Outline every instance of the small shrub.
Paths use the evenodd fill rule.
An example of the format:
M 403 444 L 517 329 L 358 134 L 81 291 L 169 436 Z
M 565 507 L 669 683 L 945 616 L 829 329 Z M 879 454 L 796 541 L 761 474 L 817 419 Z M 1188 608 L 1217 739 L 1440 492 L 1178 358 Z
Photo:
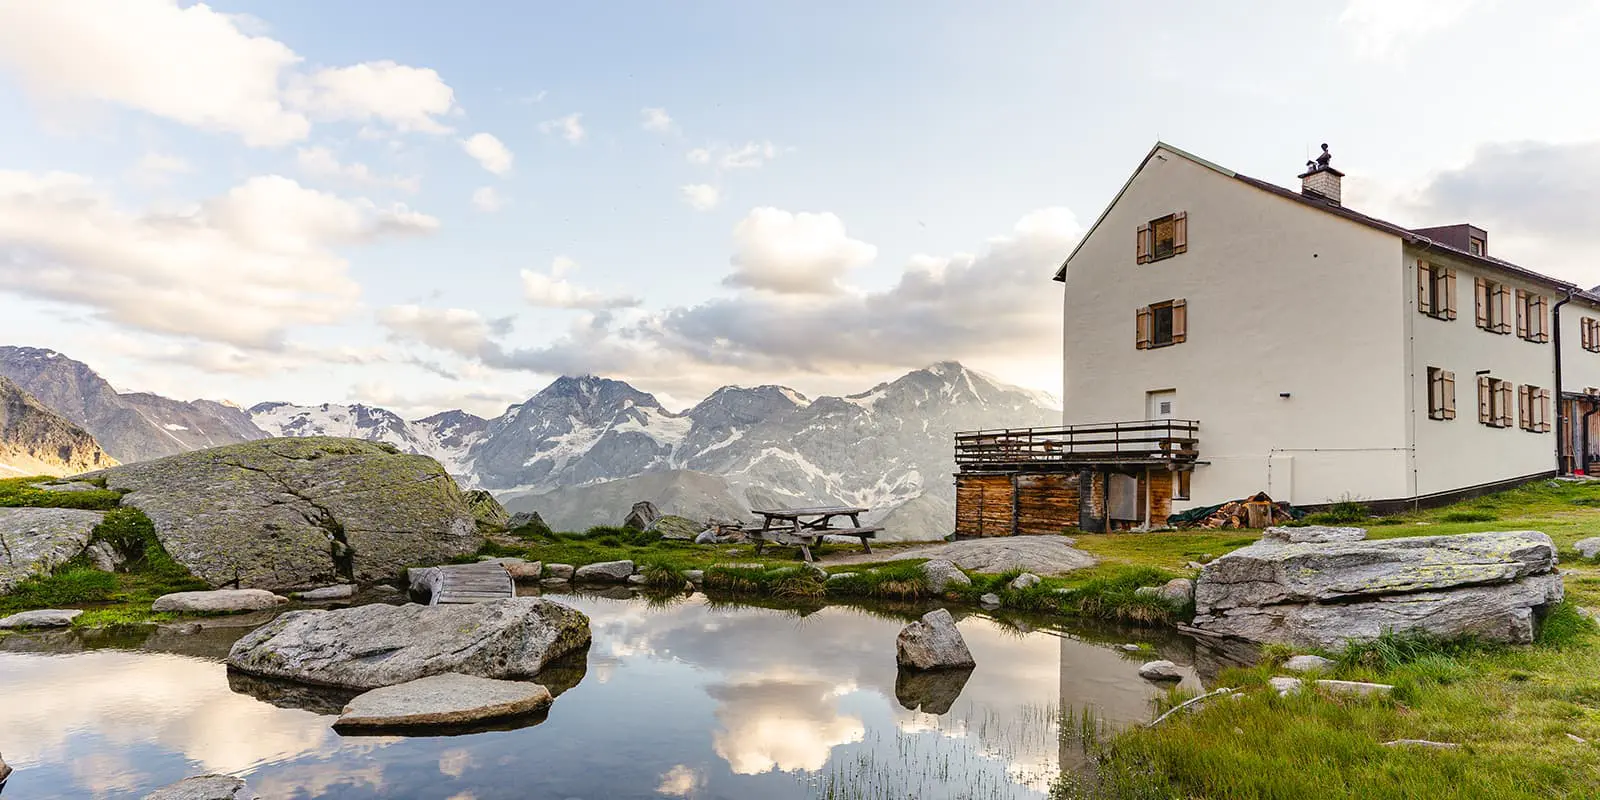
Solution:
M 1370 509 L 1365 504 L 1352 500 L 1342 500 L 1332 504 L 1325 511 L 1306 516 L 1304 520 L 1309 524 L 1330 525 L 1343 525 L 1366 521 L 1370 516 Z
M 1440 519 L 1444 522 L 1461 523 L 1486 522 L 1497 520 L 1498 516 L 1493 512 L 1475 509 L 1468 509 L 1447 512 L 1441 515 Z
M 679 571 L 667 565 L 659 563 L 647 563 L 640 566 L 639 573 L 644 577 L 646 586 L 663 589 L 678 589 L 683 587 L 685 579 Z
M 1479 647 L 1471 638 L 1447 640 L 1416 633 L 1398 633 L 1386 631 L 1375 640 L 1363 643 L 1351 642 L 1337 655 L 1337 661 L 1344 667 L 1391 671 L 1426 658 L 1443 658 L 1451 660 Z

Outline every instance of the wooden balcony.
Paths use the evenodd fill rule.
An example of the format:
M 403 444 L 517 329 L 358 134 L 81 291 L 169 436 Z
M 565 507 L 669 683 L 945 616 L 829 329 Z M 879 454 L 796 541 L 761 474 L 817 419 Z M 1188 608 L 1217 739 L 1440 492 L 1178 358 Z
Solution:
M 1054 427 L 998 429 L 956 433 L 955 459 L 960 472 L 1026 471 L 1031 472 L 1065 471 L 1094 466 L 1128 466 L 1164 464 L 1174 469 L 1192 466 L 1198 459 L 1198 421 L 1161 419 Z

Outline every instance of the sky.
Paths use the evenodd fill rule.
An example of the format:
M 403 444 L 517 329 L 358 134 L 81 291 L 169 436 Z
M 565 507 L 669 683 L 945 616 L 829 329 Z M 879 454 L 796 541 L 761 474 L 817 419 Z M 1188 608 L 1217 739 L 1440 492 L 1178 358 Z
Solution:
M 1331 143 L 1348 206 L 1412 227 L 1469 221 L 1488 230 L 1493 254 L 1587 286 L 1600 282 L 1587 238 L 1600 222 L 1600 111 L 1590 77 L 1600 71 L 1600 3 L 1388 0 L 1306 3 L 761 2 L 422 2 L 414 0 L 0 0 L 0 343 L 53 348 L 92 365 L 120 389 L 238 402 L 367 402 L 416 418 L 453 407 L 493 416 L 566 373 L 624 379 L 680 408 L 727 384 L 783 383 L 810 395 L 860 391 L 922 365 L 953 359 L 1030 389 L 1060 389 L 1061 287 L 1050 277 L 1156 140 L 1287 187 L 1321 141 Z

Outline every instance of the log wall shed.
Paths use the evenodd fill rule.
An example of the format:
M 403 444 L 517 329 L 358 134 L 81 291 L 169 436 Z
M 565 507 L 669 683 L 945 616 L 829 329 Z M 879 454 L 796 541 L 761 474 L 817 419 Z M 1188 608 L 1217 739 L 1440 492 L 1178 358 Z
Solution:
M 1193 421 L 1150 420 L 1134 422 L 1045 428 L 987 430 L 959 433 L 956 439 L 956 534 L 964 537 L 1057 534 L 1068 528 L 1094 532 L 1164 526 L 1173 498 L 1186 496 L 1189 474 L 1197 464 L 1196 434 L 1199 424 Z

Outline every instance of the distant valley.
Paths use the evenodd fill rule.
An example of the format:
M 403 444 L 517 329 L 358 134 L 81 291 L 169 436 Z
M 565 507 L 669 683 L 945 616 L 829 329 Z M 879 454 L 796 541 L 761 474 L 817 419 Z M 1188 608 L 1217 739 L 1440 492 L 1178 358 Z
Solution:
M 668 411 L 650 394 L 621 381 L 592 376 L 564 377 L 492 420 L 455 410 L 411 421 L 382 408 L 358 404 L 297 405 L 266 401 L 246 409 L 209 401 L 181 402 L 153 395 L 117 393 L 89 367 L 60 354 L 34 348 L 0 347 L 0 374 L 90 434 L 111 458 L 127 462 L 267 436 L 344 436 L 382 442 L 439 460 L 463 485 L 491 490 L 511 510 L 537 510 L 553 527 L 580 530 L 596 524 L 615 524 L 635 500 L 650 500 L 666 511 L 698 519 L 747 517 L 749 507 L 827 502 L 865 506 L 887 527 L 886 538 L 933 538 L 949 533 L 953 523 L 952 434 L 961 429 L 1054 424 L 1060 413 L 1047 396 L 1003 383 L 954 362 L 938 363 L 852 396 L 809 398 L 785 386 L 723 387 L 683 413 Z

